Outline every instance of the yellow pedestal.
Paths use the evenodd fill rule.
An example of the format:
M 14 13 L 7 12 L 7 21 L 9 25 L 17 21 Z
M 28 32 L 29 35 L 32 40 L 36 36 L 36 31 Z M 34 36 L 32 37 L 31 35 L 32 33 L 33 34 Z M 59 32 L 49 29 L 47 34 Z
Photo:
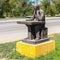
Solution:
M 29 56 L 27 57 L 33 58 L 37 57 L 48 54 L 49 52 L 53 52 L 55 49 L 55 41 L 51 40 L 49 41 L 47 41 L 39 44 L 33 45 L 35 44 L 30 44 L 22 42 L 17 42 L 16 45 L 16 51 L 20 53 L 22 55 Z

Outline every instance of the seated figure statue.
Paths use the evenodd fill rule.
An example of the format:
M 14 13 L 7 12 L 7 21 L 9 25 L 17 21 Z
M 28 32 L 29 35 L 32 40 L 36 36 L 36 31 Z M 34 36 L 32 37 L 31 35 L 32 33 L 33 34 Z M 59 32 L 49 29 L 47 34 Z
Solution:
M 34 21 L 32 20 L 39 21 L 44 21 L 45 23 L 45 14 L 43 10 L 39 9 L 39 6 L 34 6 L 34 11 L 35 9 L 34 14 L 31 20 Z M 45 24 L 44 24 L 40 26 L 38 24 L 35 28 L 36 40 L 40 39 L 40 34 L 39 36 L 40 32 L 38 31 L 42 30 L 40 29 L 45 27 Z
M 40 21 L 45 21 L 45 14 L 43 10 L 39 9 L 39 6 L 34 6 L 34 14 L 31 20 L 32 22 L 33 20 Z
M 34 6 L 34 14 L 32 18 L 31 17 L 30 21 L 40 21 L 38 22 L 43 21 L 45 22 L 45 14 L 43 10 L 39 9 L 39 6 Z M 35 28 L 35 34 L 36 38 L 34 39 L 39 40 L 40 38 L 40 32 L 38 31 L 42 30 L 40 29 L 45 27 L 45 23 L 41 25 L 36 25 Z M 33 34 L 33 31 L 32 32 Z

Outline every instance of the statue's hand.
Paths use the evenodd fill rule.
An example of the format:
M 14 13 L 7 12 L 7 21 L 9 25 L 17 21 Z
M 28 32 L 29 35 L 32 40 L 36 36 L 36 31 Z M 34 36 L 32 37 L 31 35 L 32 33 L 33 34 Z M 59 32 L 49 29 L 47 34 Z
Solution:
M 36 18 L 39 16 L 35 15 L 35 19 Z

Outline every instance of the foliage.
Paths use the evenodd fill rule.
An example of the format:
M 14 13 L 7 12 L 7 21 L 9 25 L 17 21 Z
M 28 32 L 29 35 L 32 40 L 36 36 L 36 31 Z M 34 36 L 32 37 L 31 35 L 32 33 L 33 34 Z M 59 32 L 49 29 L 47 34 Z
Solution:
M 54 0 L 54 3 L 58 12 L 59 14 L 60 12 L 60 0 Z
M 50 3 L 50 0 L 42 0 L 41 5 L 42 9 L 44 10 L 46 15 L 49 16 L 49 15 L 54 16 L 55 14 L 54 10 L 52 9 L 52 5 L 54 5 Z M 53 8 L 54 8 L 54 7 L 53 6 Z
M 55 15 L 60 13 L 60 1 L 58 0 L 42 0 L 41 3 L 41 7 L 45 12 L 47 16 L 55 16 Z
M 25 16 L 29 14 L 32 15 L 32 11 L 33 11 L 31 8 L 31 2 L 30 4 L 29 0 L 0 0 L 1 5 L 0 6 L 1 8 L 2 6 L 3 10 L 4 16 Z M 29 13 L 30 10 L 31 13 Z M 1 15 L 1 14 L 0 13 L 0 15 Z
M 1 9 L 0 13 L 0 17 L 3 16 L 8 16 L 6 17 L 10 16 L 13 17 L 11 16 L 16 16 L 14 17 L 19 16 L 31 16 L 32 15 L 34 10 L 32 6 L 32 3 L 35 3 L 29 0 L 0 0 L 0 9 Z M 55 15 L 60 13 L 60 0 L 42 0 L 40 6 L 45 12 L 46 15 L 49 16 L 55 16 Z

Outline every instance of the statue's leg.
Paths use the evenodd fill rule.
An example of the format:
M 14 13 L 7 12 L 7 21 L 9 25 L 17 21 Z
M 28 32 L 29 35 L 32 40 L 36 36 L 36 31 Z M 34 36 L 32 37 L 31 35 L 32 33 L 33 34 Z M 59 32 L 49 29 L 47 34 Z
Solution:
M 36 37 L 35 30 L 35 26 L 33 26 L 31 27 L 32 39 L 35 39 Z
M 28 39 L 31 39 L 29 40 L 34 39 L 35 39 L 36 35 L 35 32 L 35 26 L 28 26 Z
M 40 38 L 40 33 L 39 28 L 41 27 L 37 26 L 35 27 L 36 39 L 37 40 L 41 39 Z

